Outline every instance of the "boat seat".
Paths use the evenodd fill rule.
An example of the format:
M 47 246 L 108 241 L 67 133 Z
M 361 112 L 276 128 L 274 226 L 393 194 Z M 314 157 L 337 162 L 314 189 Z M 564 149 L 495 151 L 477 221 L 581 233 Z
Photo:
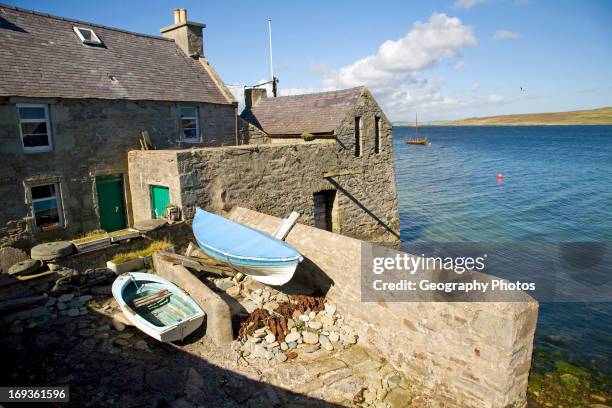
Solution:
M 157 292 L 144 296 L 134 299 L 132 302 L 133 307 L 137 309 L 161 301 L 170 297 L 171 293 L 168 289 L 164 289 Z

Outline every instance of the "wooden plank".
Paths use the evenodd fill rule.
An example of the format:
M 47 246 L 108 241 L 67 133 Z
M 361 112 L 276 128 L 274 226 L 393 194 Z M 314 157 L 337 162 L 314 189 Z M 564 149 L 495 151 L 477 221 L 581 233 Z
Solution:
M 171 293 L 169 290 L 165 289 L 158 292 L 145 296 L 136 299 L 132 302 L 135 308 L 141 308 L 145 306 L 165 299 L 170 297 Z
M 362 167 L 357 169 L 349 170 L 345 170 L 334 172 L 324 172 L 322 177 L 326 178 L 344 176 L 360 174 L 363 174 L 364 171 Z
M 289 216 L 283 220 L 273 235 L 274 237 L 279 239 L 284 240 L 289 233 L 293 227 L 297 222 L 298 218 L 300 217 L 300 213 L 293 211 Z
M 205 258 L 190 256 L 185 256 L 169 253 L 162 253 L 162 259 L 169 262 L 182 265 L 188 268 L 191 268 L 199 271 L 212 273 L 224 276 L 234 276 L 235 273 L 231 265 L 222 263 L 211 258 Z
M 49 298 L 46 294 L 41 296 L 29 297 L 8 300 L 6 301 L 0 302 L 0 313 L 17 309 L 37 303 L 38 303 Z

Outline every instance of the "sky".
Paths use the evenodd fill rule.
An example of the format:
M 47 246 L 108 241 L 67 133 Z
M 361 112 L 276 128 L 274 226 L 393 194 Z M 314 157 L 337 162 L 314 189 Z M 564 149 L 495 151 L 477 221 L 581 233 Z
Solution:
M 378 1 L 339 0 L 329 1 L 230 1 L 106 0 L 101 2 L 22 0 L 2 0 L 12 5 L 142 33 L 159 35 L 159 29 L 172 23 L 172 10 L 178 7 L 187 8 L 189 20 L 204 23 L 204 53 L 232 91 L 240 98 L 244 86 L 250 86 L 270 80 L 268 41 L 268 18 L 272 18 L 273 61 L 281 95 L 317 92 L 364 85 L 370 89 L 392 121 L 413 121 L 416 111 L 422 121 L 454 119 L 502 114 L 564 111 L 612 106 L 612 0 L 569 1 L 512 0 Z

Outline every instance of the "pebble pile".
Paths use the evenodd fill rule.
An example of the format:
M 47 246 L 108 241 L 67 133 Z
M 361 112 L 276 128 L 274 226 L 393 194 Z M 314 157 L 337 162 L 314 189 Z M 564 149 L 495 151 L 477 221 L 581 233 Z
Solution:
M 241 304 L 249 306 L 251 302 L 255 306 L 241 325 L 239 338 L 233 342 L 232 348 L 244 358 L 256 358 L 284 362 L 290 359 L 297 358 L 300 353 L 312 353 L 321 349 L 328 351 L 341 350 L 357 343 L 357 336 L 351 332 L 349 328 L 343 325 L 344 317 L 337 312 L 335 305 L 329 302 L 325 303 L 322 297 L 317 297 L 300 295 L 292 297 L 269 288 L 260 288 L 251 292 L 247 292 L 245 301 Z

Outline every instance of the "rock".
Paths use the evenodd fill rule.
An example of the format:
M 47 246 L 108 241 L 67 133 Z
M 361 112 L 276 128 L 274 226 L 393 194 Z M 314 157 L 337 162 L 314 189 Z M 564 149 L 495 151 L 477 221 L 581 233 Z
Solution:
M 71 293 L 61 295 L 58 299 L 58 302 L 65 303 L 71 301 L 74 297 L 75 295 Z
M 308 323 L 308 326 L 313 329 L 318 330 L 322 328 L 322 323 L 318 321 L 313 320 Z
M 126 327 L 126 325 L 122 322 L 118 320 L 114 319 L 113 318 L 112 323 L 114 329 L 120 332 L 124 331 Z
M 298 343 L 296 342 L 288 342 L 287 345 L 290 350 L 298 348 L 297 347 Z
M 328 336 L 330 341 L 335 342 L 339 341 L 340 337 L 336 332 L 330 332 L 329 336 Z
M 242 305 L 246 310 L 249 313 L 251 313 L 258 308 L 257 304 L 251 300 L 248 300 L 243 303 L 242 304 Z
M 50 271 L 58 271 L 62 269 L 62 266 L 58 264 L 52 263 L 47 263 L 47 266 Z
M 173 367 L 171 368 L 162 368 L 155 370 L 146 370 L 144 377 L 145 382 L 148 386 L 164 395 L 169 399 L 173 400 L 181 396 L 184 392 L 186 374 L 185 370 L 177 367 Z
M 288 346 L 286 342 L 281 342 L 280 345 L 281 350 L 284 351 L 288 350 L 289 347 Z
M 261 342 L 261 338 L 259 337 L 250 337 L 249 336 L 248 341 L 254 344 L 260 343 Z
M 276 340 L 276 336 L 275 338 L 274 334 L 269 334 L 265 336 L 265 339 L 268 344 L 274 343 Z
M 264 358 L 268 360 L 270 360 L 273 358 L 273 354 L 268 350 L 261 344 L 256 344 L 253 350 L 253 354 L 255 357 Z
M 305 346 L 304 345 L 303 351 L 306 353 L 312 353 L 318 350 L 319 350 L 320 346 L 317 344 L 310 344 Z
M 294 342 L 295 342 L 301 338 L 301 334 L 298 332 L 290 332 L 285 338 L 285 342 L 289 343 Z
M 319 340 L 319 338 L 317 334 L 312 332 L 304 331 L 302 334 L 303 339 L 306 344 L 317 344 Z
M 392 385 L 390 386 L 398 385 L 401 381 L 401 376 L 398 374 L 397 374 L 390 376 L 387 380 L 388 384 Z
M 78 300 L 80 304 L 84 304 L 89 301 L 93 299 L 93 296 L 89 295 L 83 295 L 78 298 Z
M 46 303 L 45 305 L 46 307 L 50 307 L 54 306 L 57 300 L 58 299 L 54 297 L 50 297 Z
M 114 344 L 119 345 L 117 346 L 125 347 L 129 345 L 129 344 L 128 340 L 121 338 L 117 338 L 114 340 Z
M 135 222 L 133 228 L 141 232 L 149 232 L 157 229 L 167 224 L 167 221 L 163 219 L 153 219 L 149 220 L 142 220 Z
M 306 315 L 301 315 L 300 314 L 299 319 L 304 322 L 308 322 L 310 319 L 310 317 Z
M 328 351 L 332 351 L 333 350 L 333 346 L 330 341 L 328 337 L 323 335 L 319 335 L 319 342 L 324 349 Z
M 316 315 L 317 314 L 313 311 L 311 311 L 308 316 L 310 317 L 308 318 L 312 319 L 310 320 L 315 319 Z
M 332 303 L 326 303 L 325 306 L 325 311 L 328 316 L 332 316 L 336 311 L 337 310 L 336 306 Z
M 363 397 L 365 402 L 369 404 L 370 404 L 376 400 L 376 392 L 374 392 L 368 389 L 366 389 L 363 393 Z
M 25 260 L 13 265 L 9 268 L 7 274 L 15 276 L 20 276 L 33 274 L 40 270 L 42 266 L 42 261 L 38 260 L 30 259 Z
M 49 242 L 37 245 L 31 248 L 31 258 L 43 261 L 49 261 L 68 256 L 72 254 L 75 250 L 74 246 L 72 242 L 66 241 L 57 241 L 53 242 Z
M 355 344 L 357 341 L 356 336 L 352 334 L 343 334 L 341 337 L 341 339 L 344 343 L 349 344 Z
M 23 261 L 29 259 L 29 256 L 23 251 L 19 249 L 12 247 L 2 247 L 0 250 L 0 273 L 7 273 L 11 266 Z
M 226 292 L 229 296 L 236 297 L 238 297 L 241 289 L 239 285 L 237 286 L 233 286 L 227 289 Z
M 276 359 L 280 362 L 283 362 L 287 360 L 288 358 L 285 354 L 281 353 L 276 353 L 275 355 Z
M 390 406 L 391 408 L 395 408 L 406 407 L 406 404 L 413 398 L 409 391 L 403 389 L 399 387 L 391 389 L 384 399 L 384 402 Z
M 236 282 L 240 282 L 244 279 L 245 275 L 243 273 L 239 272 L 234 276 L 234 278 Z
M 567 387 L 570 388 L 576 387 L 580 382 L 580 381 L 577 377 L 572 374 L 568 373 L 567 373 L 560 375 L 560 382 Z
M 279 343 L 275 341 L 276 342 L 270 343 L 272 344 L 267 344 L 267 348 L 270 350 L 277 349 L 279 348 Z
M 66 315 L 70 316 L 71 317 L 75 317 L 79 315 L 80 313 L 79 309 L 77 308 L 72 308 L 67 310 Z
M 279 304 L 275 301 L 271 301 L 264 304 L 263 308 L 269 311 L 272 311 L 279 307 Z
M 57 309 L 61 311 L 66 309 L 67 308 L 66 304 L 62 303 L 57 303 Z
M 96 286 L 91 289 L 91 293 L 95 295 L 108 295 L 112 293 L 112 288 L 109 284 L 109 286 Z
M 224 280 L 216 280 L 215 282 L 215 286 L 219 289 L 223 291 L 225 291 L 230 288 L 234 286 L 234 284 L 231 280 L 227 280 L 223 279 Z

